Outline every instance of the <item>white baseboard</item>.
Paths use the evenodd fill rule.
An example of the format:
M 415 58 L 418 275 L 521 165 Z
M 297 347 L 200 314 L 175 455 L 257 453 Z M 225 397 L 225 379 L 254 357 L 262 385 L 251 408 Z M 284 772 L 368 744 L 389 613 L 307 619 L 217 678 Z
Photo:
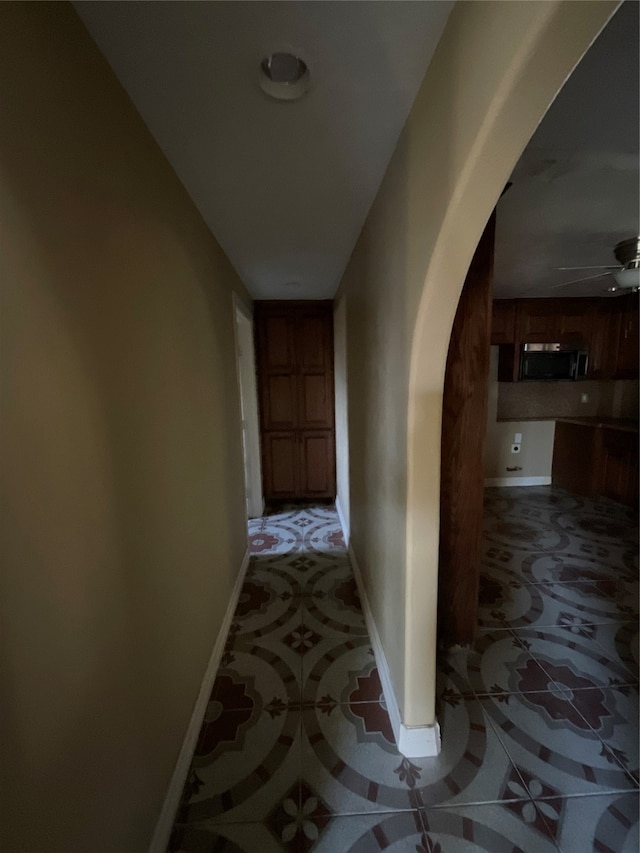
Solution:
M 335 503 L 336 510 L 339 518 L 340 523 L 342 528 L 344 540 L 348 548 L 349 545 L 350 537 L 350 533 L 349 526 L 346 521 L 340 501 L 339 496 L 336 496 Z
M 213 685 L 222 657 L 229 629 L 235 612 L 250 558 L 248 548 L 244 556 L 219 633 L 212 651 L 176 764 L 149 849 L 149 853 L 165 853 L 169 842 L 170 836 L 184 786 L 189 770 L 200 730 Z
M 552 481 L 550 476 L 536 476 L 532 477 L 516 477 L 486 478 L 484 482 L 484 487 L 522 486 L 538 486 L 551 485 Z
M 441 745 L 440 730 L 436 720 L 432 726 L 406 727 L 402 720 L 388 664 L 366 593 L 358 563 L 353 549 L 350 545 L 348 549 L 354 575 L 358 589 L 369 634 L 393 731 L 399 751 L 408 758 L 436 757 L 440 752 Z

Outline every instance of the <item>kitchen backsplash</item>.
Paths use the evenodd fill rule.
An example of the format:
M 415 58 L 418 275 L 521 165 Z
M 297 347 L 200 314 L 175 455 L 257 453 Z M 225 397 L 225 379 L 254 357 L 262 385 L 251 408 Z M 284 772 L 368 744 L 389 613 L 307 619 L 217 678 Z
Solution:
M 639 380 L 595 381 L 584 380 L 576 382 L 529 382 L 499 383 L 497 419 L 520 419 L 566 417 L 601 417 L 638 418 Z M 581 398 L 585 393 L 588 397 L 587 402 L 581 402 Z

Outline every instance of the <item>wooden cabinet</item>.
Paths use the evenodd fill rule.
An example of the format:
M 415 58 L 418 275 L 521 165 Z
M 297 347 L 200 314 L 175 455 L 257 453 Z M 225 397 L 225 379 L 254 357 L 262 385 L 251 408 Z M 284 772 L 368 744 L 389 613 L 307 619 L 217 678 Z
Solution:
M 607 300 L 602 304 L 595 305 L 592 317 L 592 323 L 591 336 L 588 349 L 589 357 L 587 375 L 589 379 L 609 379 L 613 376 L 615 369 L 615 349 L 612 343 L 614 337 L 613 324 L 614 316 L 611 305 L 611 300 Z
M 558 421 L 556 425 L 552 469 L 552 482 L 581 496 L 604 497 L 629 506 L 638 506 L 638 433 L 599 424 L 591 425 Z
M 613 376 L 617 379 L 637 379 L 639 374 L 639 328 L 638 299 L 636 295 L 629 298 L 626 296 L 618 297 L 618 301 L 624 303 L 621 311 L 617 313 L 614 325 L 615 331 L 616 355 L 615 366 Z
M 559 341 L 560 325 L 556 300 L 540 299 L 517 300 L 516 319 L 516 343 L 545 343 Z
M 638 502 L 638 434 L 604 428 L 602 432 L 602 449 L 599 479 L 599 494 L 626 505 L 637 506 Z
M 256 353 L 261 427 L 264 495 L 267 500 L 329 498 L 335 497 L 335 461 L 332 304 L 328 302 L 283 302 L 255 302 Z
M 512 299 L 503 299 L 501 300 L 493 300 L 492 306 L 491 325 L 491 345 L 509 344 L 513 344 L 515 340 L 515 330 L 516 302 Z
M 592 335 L 594 307 L 592 300 L 578 298 L 557 300 L 560 304 L 557 314 L 557 341 L 564 345 L 574 347 L 580 350 L 588 349 Z
M 589 355 L 587 379 L 637 379 L 639 375 L 638 355 L 639 337 L 638 295 L 624 295 L 614 298 L 574 298 L 494 300 L 492 308 L 492 322 L 491 343 L 500 346 L 498 377 L 499 381 L 517 381 L 519 376 L 519 361 L 522 345 L 526 343 L 558 342 L 573 348 L 586 350 Z

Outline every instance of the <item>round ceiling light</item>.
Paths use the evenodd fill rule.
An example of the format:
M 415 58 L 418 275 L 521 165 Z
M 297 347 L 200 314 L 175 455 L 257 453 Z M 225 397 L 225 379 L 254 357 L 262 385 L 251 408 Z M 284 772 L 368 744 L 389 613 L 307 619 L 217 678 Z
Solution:
M 263 91 L 274 99 L 286 101 L 296 100 L 302 97 L 308 90 L 310 83 L 310 75 L 308 67 L 303 60 L 291 53 L 285 52 L 275 52 L 261 61 L 260 68 L 260 85 Z

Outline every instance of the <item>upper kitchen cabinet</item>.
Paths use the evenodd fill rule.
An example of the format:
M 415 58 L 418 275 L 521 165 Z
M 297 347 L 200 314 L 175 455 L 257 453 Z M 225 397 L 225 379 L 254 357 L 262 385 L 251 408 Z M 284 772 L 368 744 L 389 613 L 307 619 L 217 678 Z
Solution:
M 588 349 L 592 335 L 594 307 L 593 300 L 576 298 L 578 299 L 569 299 L 555 300 L 560 303 L 557 318 L 557 341 L 564 345 L 574 347 L 578 349 Z
M 500 300 L 493 300 L 492 306 L 491 329 L 491 345 L 510 344 L 514 343 L 515 339 L 515 330 L 516 302 L 512 299 L 502 299 Z
M 516 301 L 516 344 L 529 343 L 546 343 L 558 341 L 560 332 L 560 320 L 557 306 L 553 304 L 556 300 L 540 299 L 524 299 Z
M 624 295 L 616 298 L 574 298 L 494 300 L 492 314 L 492 344 L 500 345 L 499 381 L 518 381 L 519 361 L 522 345 L 526 343 L 545 343 L 558 342 L 568 347 L 587 351 L 589 356 L 587 379 L 633 379 L 639 376 L 638 359 L 639 332 L 637 296 Z
M 629 296 L 625 295 L 616 299 L 621 305 L 622 310 L 616 312 L 613 325 L 615 330 L 614 339 L 616 358 L 613 377 L 617 379 L 637 379 L 639 374 L 639 330 L 638 295 Z

